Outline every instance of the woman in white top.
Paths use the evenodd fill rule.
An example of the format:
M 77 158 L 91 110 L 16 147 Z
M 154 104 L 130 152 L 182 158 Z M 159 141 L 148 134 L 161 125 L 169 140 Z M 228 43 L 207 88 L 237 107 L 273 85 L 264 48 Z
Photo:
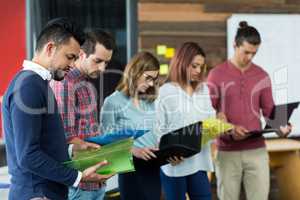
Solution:
M 171 131 L 205 119 L 216 115 L 211 104 L 207 86 L 204 81 L 206 72 L 205 53 L 197 43 L 187 42 L 182 45 L 176 52 L 175 56 L 171 60 L 168 78 L 168 82 L 163 85 L 160 89 L 158 98 L 156 101 L 157 127 L 155 133 L 158 134 L 158 138 Z M 207 171 L 213 171 L 213 165 L 210 152 L 210 143 L 202 147 L 201 152 L 188 158 L 175 158 L 169 161 L 172 162 L 161 167 L 161 179 L 164 192 L 167 200 L 185 200 L 185 194 L 188 193 L 190 200 L 207 200 L 211 198 L 210 186 L 207 175 Z

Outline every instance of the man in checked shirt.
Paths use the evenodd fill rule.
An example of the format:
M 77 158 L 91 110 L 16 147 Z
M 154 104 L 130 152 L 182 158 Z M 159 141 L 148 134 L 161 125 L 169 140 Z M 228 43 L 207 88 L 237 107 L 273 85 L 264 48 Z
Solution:
M 93 85 L 86 80 L 89 78 L 97 78 L 105 69 L 109 61 L 111 60 L 115 44 L 114 38 L 106 32 L 101 30 L 91 30 L 86 33 L 85 41 L 81 47 L 79 57 L 75 63 L 75 67 L 71 70 L 68 73 L 63 81 L 51 81 L 50 85 L 53 89 L 62 118 L 67 140 L 69 144 L 81 144 L 73 146 L 84 148 L 99 148 L 98 145 L 89 143 L 84 141 L 85 138 L 100 134 L 99 130 L 97 104 L 97 93 Z M 87 199 L 92 200 L 103 200 L 105 193 L 105 184 L 91 183 L 80 183 L 79 188 L 69 188 L 68 200 L 83 200 Z M 71 150 L 73 145 L 71 145 Z

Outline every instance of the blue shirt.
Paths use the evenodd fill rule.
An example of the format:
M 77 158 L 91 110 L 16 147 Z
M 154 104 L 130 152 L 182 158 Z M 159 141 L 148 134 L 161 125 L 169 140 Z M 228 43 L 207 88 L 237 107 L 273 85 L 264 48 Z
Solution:
M 212 105 L 209 95 L 209 91 L 207 85 L 203 83 L 202 87 L 195 91 L 191 96 L 186 93 L 180 86 L 172 83 L 166 83 L 161 87 L 159 91 L 159 95 L 156 101 L 156 111 L 157 115 L 156 118 L 157 120 L 154 133 L 157 134 L 158 139 L 163 135 L 169 132 L 188 125 L 194 123 L 198 122 L 211 117 L 215 116 L 215 112 Z M 201 152 L 191 157 L 185 159 L 179 165 L 173 166 L 169 164 L 162 166 L 162 170 L 167 176 L 176 177 L 186 176 L 195 173 L 200 170 L 207 171 L 213 171 L 213 165 L 211 155 L 210 147 L 210 143 L 209 143 L 203 147 L 202 146 Z
M 63 166 L 62 162 L 69 160 L 66 140 L 64 134 L 61 119 L 58 113 L 57 106 L 54 96 L 48 84 L 48 79 L 40 74 L 46 71 L 30 70 L 24 70 L 17 74 L 9 86 L 5 94 L 2 107 L 4 131 L 6 139 L 6 146 L 9 172 L 11 175 L 11 183 L 9 199 L 16 199 L 25 200 L 37 197 L 45 197 L 58 200 L 67 198 L 67 186 L 73 185 L 76 180 L 78 175 L 77 171 Z
M 123 93 L 119 91 L 115 91 L 115 92 L 106 98 L 102 107 L 100 116 L 101 120 L 101 126 L 102 132 L 109 132 L 128 128 L 132 129 L 136 129 L 151 130 L 141 137 L 137 138 L 134 143 L 134 146 L 142 148 L 145 147 L 153 147 L 157 146 L 157 140 L 151 131 L 153 129 L 155 122 L 155 104 L 144 100 L 140 100 L 139 103 L 140 103 L 139 108 L 134 105 L 131 98 L 127 96 Z

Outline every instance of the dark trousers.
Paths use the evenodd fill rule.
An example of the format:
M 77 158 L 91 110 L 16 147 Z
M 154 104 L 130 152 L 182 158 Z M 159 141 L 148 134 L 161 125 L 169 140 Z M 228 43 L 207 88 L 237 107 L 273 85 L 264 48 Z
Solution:
M 161 170 L 161 180 L 164 193 L 165 197 L 166 200 L 186 200 L 186 198 L 185 194 L 188 193 L 190 200 L 211 200 L 211 195 L 210 184 L 207 175 L 208 174 L 204 171 L 199 171 L 196 173 L 191 175 L 180 177 L 172 177 L 166 176 Z
M 160 200 L 161 191 L 160 172 L 160 167 L 156 165 L 151 164 L 151 162 L 141 160 L 134 157 L 134 164 L 136 171 L 123 174 L 120 174 L 118 180 L 120 193 L 121 195 L 121 200 Z

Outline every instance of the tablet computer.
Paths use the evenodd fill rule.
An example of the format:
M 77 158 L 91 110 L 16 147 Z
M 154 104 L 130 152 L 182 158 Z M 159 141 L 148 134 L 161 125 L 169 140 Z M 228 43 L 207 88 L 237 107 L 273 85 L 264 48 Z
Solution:
M 294 103 L 290 103 L 278 105 L 274 106 L 271 113 L 269 118 L 267 119 L 266 120 L 266 124 L 263 130 L 254 130 L 247 133 L 247 134 L 252 135 L 247 138 L 252 138 L 259 137 L 264 134 L 268 133 L 275 132 L 278 134 L 280 134 L 280 126 L 284 126 L 288 124 L 291 116 L 293 112 L 296 108 L 298 108 L 300 102 L 292 102 Z

